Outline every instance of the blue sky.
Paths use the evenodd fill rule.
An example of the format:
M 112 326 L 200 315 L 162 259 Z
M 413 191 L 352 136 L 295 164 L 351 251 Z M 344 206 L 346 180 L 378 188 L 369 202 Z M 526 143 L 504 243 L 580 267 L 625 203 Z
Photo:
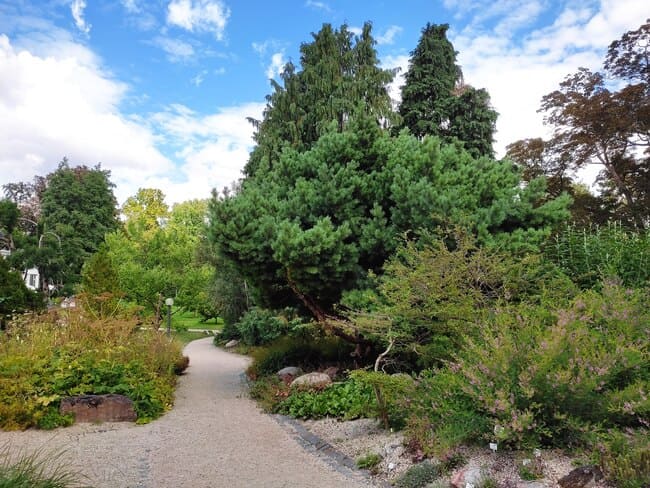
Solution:
M 416 45 L 422 28 L 427 22 L 450 24 L 449 36 L 458 52 L 467 84 L 488 89 L 499 115 L 496 149 L 501 156 L 505 145 L 518 139 L 546 135 L 537 111 L 541 96 L 555 89 L 563 78 L 581 66 L 599 70 L 607 45 L 627 30 L 636 29 L 650 14 L 645 0 L 405 0 L 401 1 L 301 0 L 277 2 L 242 0 L 73 0 L 0 1 L 0 185 L 50 173 L 65 155 L 72 164 L 97 164 L 111 171 L 119 203 L 142 187 L 161 188 L 171 202 L 208 197 L 212 187 L 222 188 L 238 178 L 251 148 L 252 127 L 244 120 L 249 116 L 260 118 L 271 77 L 276 77 L 285 61 L 299 62 L 299 45 L 326 22 L 356 29 L 371 20 L 382 66 L 407 68 L 408 54 Z M 400 76 L 390 88 L 395 99 L 399 99 Z

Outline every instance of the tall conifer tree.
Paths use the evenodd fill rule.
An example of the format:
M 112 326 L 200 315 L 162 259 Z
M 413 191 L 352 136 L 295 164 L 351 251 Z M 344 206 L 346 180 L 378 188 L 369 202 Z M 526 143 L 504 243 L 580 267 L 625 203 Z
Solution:
M 399 111 L 402 118 L 402 127 L 406 127 L 416 136 L 434 135 L 446 142 L 457 139 L 463 142 L 467 150 L 474 156 L 493 156 L 492 144 L 497 114 L 491 107 L 489 95 L 485 89 L 476 89 L 463 83 L 462 69 L 456 63 L 456 51 L 446 36 L 448 24 L 437 25 L 428 23 L 425 27 L 417 46 L 412 52 L 402 91 L 402 99 Z

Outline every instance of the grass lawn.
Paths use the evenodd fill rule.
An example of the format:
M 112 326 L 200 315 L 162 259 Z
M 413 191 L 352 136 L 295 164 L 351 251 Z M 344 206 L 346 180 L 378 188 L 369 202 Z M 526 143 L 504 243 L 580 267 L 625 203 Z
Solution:
M 223 320 L 220 318 L 214 319 L 210 319 L 206 321 L 202 321 L 202 317 L 196 313 L 187 311 L 181 312 L 177 310 L 173 310 L 172 319 L 172 330 L 176 327 L 180 329 L 190 329 L 213 330 L 221 330 L 223 326 Z M 166 316 L 163 316 L 163 320 L 162 327 L 166 327 Z
M 198 332 L 180 331 L 172 330 L 172 336 L 179 341 L 184 345 L 185 345 L 194 340 L 204 338 L 209 336 L 202 332 Z

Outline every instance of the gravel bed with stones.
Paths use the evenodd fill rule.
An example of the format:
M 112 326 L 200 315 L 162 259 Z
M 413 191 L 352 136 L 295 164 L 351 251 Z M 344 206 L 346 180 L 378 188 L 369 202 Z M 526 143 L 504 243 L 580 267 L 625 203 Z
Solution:
M 542 488 L 558 486 L 557 481 L 577 467 L 573 459 L 557 451 L 545 450 L 534 453 L 492 452 L 487 445 L 484 449 L 476 448 L 467 448 L 460 451 L 468 462 L 442 480 L 442 486 L 450 485 L 452 480 L 457 481 L 461 473 L 480 473 L 493 479 L 500 488 Z M 415 463 L 403 444 L 404 438 L 402 433 L 383 430 L 376 420 L 364 419 L 344 422 L 332 419 L 302 421 L 301 424 L 309 431 L 330 445 L 337 451 L 354 460 L 372 453 L 380 455 L 383 459 L 376 469 L 374 479 L 376 484 L 387 486 Z M 530 466 L 534 463 L 540 466 L 545 477 L 534 481 L 523 481 L 519 475 L 520 467 L 525 463 Z M 605 488 L 609 486 L 602 481 L 590 484 L 590 488 Z M 463 482 L 460 486 L 466 486 Z

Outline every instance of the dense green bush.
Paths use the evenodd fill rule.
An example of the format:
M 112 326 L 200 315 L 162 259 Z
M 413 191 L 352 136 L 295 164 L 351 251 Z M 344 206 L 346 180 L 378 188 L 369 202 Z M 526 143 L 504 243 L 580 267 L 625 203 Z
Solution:
M 614 222 L 606 226 L 587 229 L 580 229 L 574 226 L 568 226 L 553 239 L 545 248 L 545 255 L 567 273 L 582 288 L 591 288 L 598 285 L 601 280 L 614 277 L 620 278 L 625 286 L 640 287 L 650 285 L 650 230 L 627 230 Z
M 52 428 L 70 423 L 70 417 L 57 414 L 61 398 L 72 395 L 114 393 L 126 395 L 133 400 L 139 423 L 146 422 L 161 415 L 172 404 L 175 381 L 175 370 L 182 361 L 181 346 L 154 330 L 139 330 L 134 320 L 105 319 L 91 321 L 83 310 L 70 309 L 13 322 L 5 335 L 0 335 L 0 429 L 22 429 L 34 426 Z
M 526 305 L 501 309 L 483 329 L 480 339 L 470 339 L 449 366 L 423 378 L 413 407 L 412 432 L 422 432 L 424 423 L 429 432 L 420 442 L 450 447 L 466 441 L 488 439 L 516 448 L 528 448 L 540 445 L 566 446 L 585 444 L 589 433 L 605 427 L 639 427 L 650 419 L 650 399 L 645 392 L 650 391 L 650 313 L 647 309 L 648 291 L 626 289 L 613 283 L 604 283 L 602 292 L 588 291 L 578 296 L 569 307 L 555 310 L 553 324 L 546 323 L 548 311 Z
M 288 331 L 288 323 L 275 315 L 273 312 L 265 309 L 254 307 L 247 311 L 236 324 L 236 328 L 240 338 L 243 343 L 249 346 L 257 346 L 269 343 L 276 339 Z
M 333 417 L 347 420 L 362 417 L 372 417 L 377 415 L 377 404 L 371 387 L 354 380 L 349 380 L 345 382 L 333 384 L 321 391 L 301 391 L 293 394 L 278 405 L 277 411 L 294 417 L 316 419 L 326 417 Z

